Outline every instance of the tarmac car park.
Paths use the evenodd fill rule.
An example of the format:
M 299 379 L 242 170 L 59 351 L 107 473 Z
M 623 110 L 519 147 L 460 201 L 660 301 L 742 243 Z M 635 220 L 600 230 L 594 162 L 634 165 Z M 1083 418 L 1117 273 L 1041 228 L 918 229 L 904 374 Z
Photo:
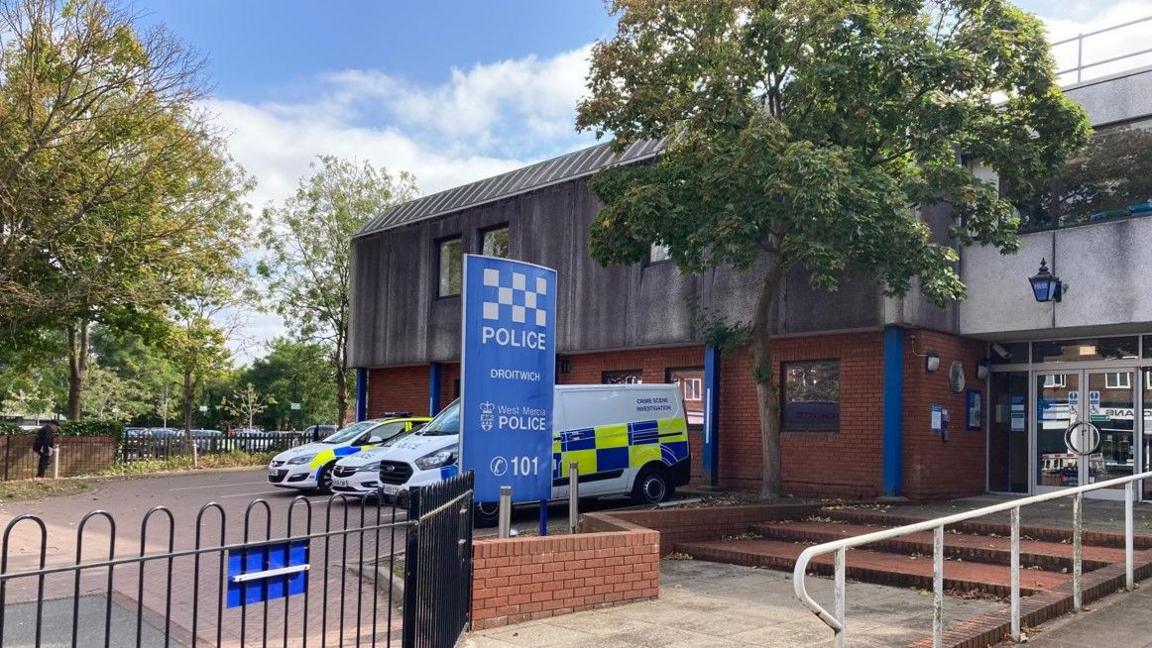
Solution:
M 296 447 L 276 455 L 268 465 L 267 480 L 274 486 L 304 490 L 316 490 L 327 493 L 331 491 L 334 467 L 338 459 L 355 454 L 411 432 L 428 422 L 431 418 L 397 415 L 384 418 L 357 422 L 346 427 L 319 442 Z

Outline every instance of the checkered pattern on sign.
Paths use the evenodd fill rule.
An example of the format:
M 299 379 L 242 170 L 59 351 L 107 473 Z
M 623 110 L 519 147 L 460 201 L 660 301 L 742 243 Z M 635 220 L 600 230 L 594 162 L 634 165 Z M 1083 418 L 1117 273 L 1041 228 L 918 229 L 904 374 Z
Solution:
M 523 273 L 515 272 L 510 273 L 510 278 L 503 281 L 499 269 L 488 268 L 484 270 L 483 284 L 486 288 L 493 289 L 496 301 L 484 300 L 483 305 L 483 319 L 490 320 L 510 319 L 514 323 L 527 323 L 542 327 L 547 326 L 547 311 L 543 308 L 547 293 L 547 280 L 542 277 L 534 278 L 529 288 L 529 277 Z

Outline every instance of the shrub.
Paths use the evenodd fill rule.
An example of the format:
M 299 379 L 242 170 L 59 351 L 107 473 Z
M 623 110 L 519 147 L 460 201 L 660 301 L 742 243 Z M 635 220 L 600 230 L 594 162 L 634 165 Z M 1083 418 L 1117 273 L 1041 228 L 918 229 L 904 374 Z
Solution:
M 0 436 L 16 435 L 23 434 L 29 434 L 29 432 L 16 425 L 7 423 L 0 423 Z
M 123 434 L 124 426 L 120 421 L 105 419 L 83 419 L 75 421 L 66 421 L 61 424 L 59 435 L 64 436 L 110 436 L 118 439 Z

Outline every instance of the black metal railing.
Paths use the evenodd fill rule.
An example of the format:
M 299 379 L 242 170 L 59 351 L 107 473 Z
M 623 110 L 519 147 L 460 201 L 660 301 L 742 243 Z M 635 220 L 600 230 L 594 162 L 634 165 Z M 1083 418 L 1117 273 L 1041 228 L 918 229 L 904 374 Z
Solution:
M 104 646 L 333 645 L 388 646 L 402 638 L 406 615 L 394 609 L 400 598 L 387 567 L 396 567 L 396 554 L 414 546 L 408 532 L 414 526 L 403 509 L 378 499 L 338 495 L 315 502 L 305 497 L 250 501 L 243 513 L 214 502 L 203 505 L 190 520 L 163 506 L 146 511 L 138 526 L 121 524 L 110 511 L 92 511 L 79 520 L 75 533 L 61 533 L 62 526 L 29 514 L 16 516 L 5 526 L 0 544 L 0 646 L 19 648 L 47 645 Z M 455 585 L 470 591 L 470 583 Z
M 470 619 L 472 583 L 472 473 L 411 491 L 407 510 L 381 496 L 334 495 L 320 500 L 304 497 L 252 500 L 242 510 L 211 501 L 191 515 L 160 506 L 145 511 L 138 524 L 121 524 L 113 513 L 100 509 L 82 516 L 69 533 L 67 522 L 25 513 L 9 520 L 0 537 L 0 647 L 30 648 L 48 645 L 93 646 L 127 645 L 144 646 L 393 646 L 408 648 L 448 648 L 454 646 Z
M 146 434 L 126 434 L 121 441 L 120 460 L 125 463 L 148 460 L 168 460 L 179 456 L 190 455 L 192 443 L 199 454 L 220 454 L 237 452 L 256 453 L 278 452 L 311 442 L 311 436 L 297 432 L 272 432 L 260 434 L 240 434 L 234 435 L 193 433 L 191 440 L 182 432 L 162 435 Z
M 409 498 L 408 519 L 416 521 L 409 535 L 406 555 L 404 648 L 452 648 L 469 622 L 472 592 L 472 544 L 473 474 L 469 472 L 411 492 Z

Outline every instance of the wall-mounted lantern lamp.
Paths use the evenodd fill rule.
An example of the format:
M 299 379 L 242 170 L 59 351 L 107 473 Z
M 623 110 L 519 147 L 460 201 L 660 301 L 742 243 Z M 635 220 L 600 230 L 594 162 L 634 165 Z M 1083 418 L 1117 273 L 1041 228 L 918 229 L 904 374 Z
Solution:
M 925 355 L 925 365 L 926 371 L 930 373 L 938 370 L 940 366 L 940 357 L 936 352 L 928 350 Z
M 1040 303 L 1053 302 L 1061 302 L 1062 296 L 1065 288 L 1061 280 L 1050 272 L 1046 263 L 1046 259 L 1042 259 L 1039 271 L 1029 279 L 1033 292 L 1035 300 Z

